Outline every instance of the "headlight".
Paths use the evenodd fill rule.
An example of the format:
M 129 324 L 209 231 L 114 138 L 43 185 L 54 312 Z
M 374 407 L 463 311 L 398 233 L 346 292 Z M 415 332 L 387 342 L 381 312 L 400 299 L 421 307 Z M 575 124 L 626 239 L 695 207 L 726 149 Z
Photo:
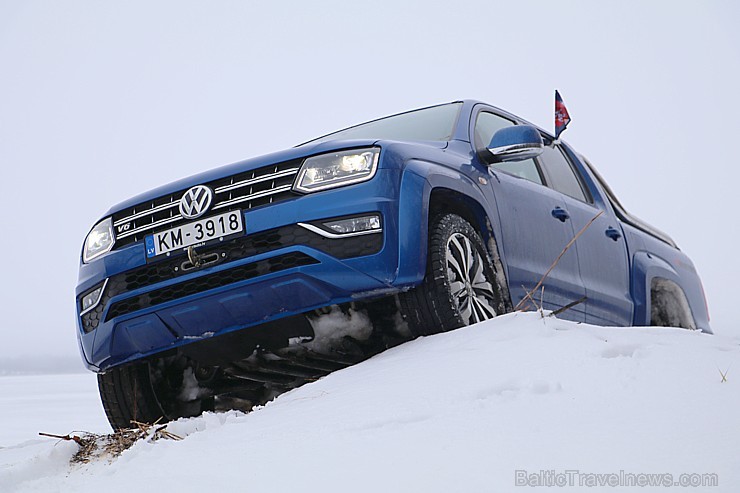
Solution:
M 306 193 L 367 181 L 373 177 L 377 169 L 378 160 L 380 149 L 376 148 L 342 151 L 311 157 L 305 160 L 294 185 L 294 190 Z
M 86 238 L 83 251 L 83 261 L 87 263 L 112 249 L 114 243 L 113 228 L 111 218 L 108 218 L 98 223 L 89 233 Z

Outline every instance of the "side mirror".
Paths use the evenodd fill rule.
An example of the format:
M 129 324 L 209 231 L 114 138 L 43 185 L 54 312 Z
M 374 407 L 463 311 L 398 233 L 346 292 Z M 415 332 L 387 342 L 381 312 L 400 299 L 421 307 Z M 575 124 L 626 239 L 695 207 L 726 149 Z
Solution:
M 538 130 L 532 126 L 526 125 L 518 125 L 500 129 L 494 134 L 488 147 L 487 148 L 493 157 L 493 162 L 505 162 L 520 161 L 532 158 L 539 155 L 543 152 L 544 146 L 541 136 Z

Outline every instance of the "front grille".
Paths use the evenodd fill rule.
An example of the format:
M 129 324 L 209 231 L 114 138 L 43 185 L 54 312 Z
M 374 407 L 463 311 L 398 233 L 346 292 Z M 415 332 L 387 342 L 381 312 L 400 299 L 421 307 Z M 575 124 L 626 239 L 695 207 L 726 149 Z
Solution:
M 294 160 L 264 167 L 205 183 L 215 193 L 211 211 L 225 212 L 237 209 L 250 209 L 286 200 L 297 196 L 291 190 L 294 179 L 301 165 L 301 160 Z M 186 189 L 125 209 L 114 214 L 113 219 L 117 248 L 142 240 L 146 235 L 173 227 L 188 221 L 182 217 L 179 211 L 179 202 Z
M 293 252 L 207 275 L 182 283 L 171 285 L 113 303 L 107 315 L 106 320 L 129 313 L 178 299 L 187 296 L 224 286 L 241 281 L 296 267 L 319 263 L 315 259 L 300 252 Z

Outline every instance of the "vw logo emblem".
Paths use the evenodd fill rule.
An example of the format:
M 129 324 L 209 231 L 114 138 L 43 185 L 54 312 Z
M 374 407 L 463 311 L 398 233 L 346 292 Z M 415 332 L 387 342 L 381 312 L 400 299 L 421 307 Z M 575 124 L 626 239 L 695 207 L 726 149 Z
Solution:
M 179 206 L 179 210 L 182 216 L 187 219 L 195 219 L 207 212 L 211 205 L 213 194 L 211 189 L 203 185 L 198 185 L 186 191 L 180 200 Z

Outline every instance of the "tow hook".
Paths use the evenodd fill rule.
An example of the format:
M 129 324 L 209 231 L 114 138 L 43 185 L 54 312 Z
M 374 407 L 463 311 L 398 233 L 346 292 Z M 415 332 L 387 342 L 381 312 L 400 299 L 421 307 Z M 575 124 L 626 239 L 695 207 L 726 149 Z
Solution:
M 181 270 L 184 272 L 196 269 L 217 263 L 225 254 L 220 255 L 217 253 L 203 254 L 205 255 L 198 254 L 193 246 L 189 246 L 187 250 L 188 259 L 181 264 Z

